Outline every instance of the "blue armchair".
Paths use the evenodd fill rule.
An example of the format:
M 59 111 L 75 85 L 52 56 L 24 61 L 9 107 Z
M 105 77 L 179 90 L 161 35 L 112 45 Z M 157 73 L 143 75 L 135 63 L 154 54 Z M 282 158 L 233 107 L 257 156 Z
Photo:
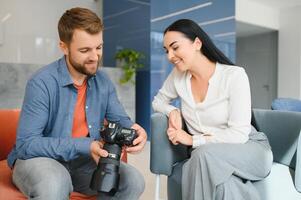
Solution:
M 268 177 L 261 181 L 254 182 L 255 187 L 257 188 L 262 199 L 267 200 L 281 200 L 285 199 L 296 200 L 301 200 L 301 137 L 299 137 L 301 128 L 301 113 L 296 112 L 278 111 L 255 109 L 253 109 L 252 118 L 252 124 L 260 131 L 264 132 L 269 139 L 273 151 L 274 161 L 271 172 Z M 181 200 L 181 178 L 183 161 L 188 158 L 188 151 L 186 147 L 182 145 L 175 146 L 170 143 L 166 134 L 168 118 L 162 114 L 156 113 L 152 115 L 151 122 L 152 129 L 151 140 L 151 157 L 150 166 L 151 172 L 157 175 L 157 184 L 159 184 L 159 175 L 164 175 L 168 176 L 168 199 L 177 200 Z M 156 198 L 159 199 L 159 192 L 157 189 L 156 194 Z
M 292 111 L 301 112 L 301 100 L 289 98 L 278 98 L 274 100 L 273 101 L 271 107 L 272 110 L 281 110 Z

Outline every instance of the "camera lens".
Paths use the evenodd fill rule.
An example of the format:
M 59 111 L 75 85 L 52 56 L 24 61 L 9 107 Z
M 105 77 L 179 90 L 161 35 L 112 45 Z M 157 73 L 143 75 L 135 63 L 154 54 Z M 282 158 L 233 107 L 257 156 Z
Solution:
M 107 128 L 101 130 L 101 136 L 105 142 L 104 149 L 109 153 L 107 158 L 101 158 L 99 162 L 96 170 L 94 171 L 90 185 L 90 188 L 99 192 L 103 192 L 108 194 L 113 195 L 117 192 L 119 183 L 119 171 L 121 152 L 123 145 L 131 146 L 134 140 L 137 136 L 135 129 L 130 129 L 124 128 L 119 125 L 115 123 L 109 123 Z
M 120 161 L 119 161 L 121 153 L 121 148 L 119 145 L 115 144 L 104 144 L 104 149 L 108 151 L 109 155 L 109 156 L 105 158 L 101 158 L 96 169 L 93 174 L 90 186 L 90 188 L 99 192 L 101 192 L 108 193 L 112 195 L 115 194 L 118 188 L 119 182 L 119 171 Z

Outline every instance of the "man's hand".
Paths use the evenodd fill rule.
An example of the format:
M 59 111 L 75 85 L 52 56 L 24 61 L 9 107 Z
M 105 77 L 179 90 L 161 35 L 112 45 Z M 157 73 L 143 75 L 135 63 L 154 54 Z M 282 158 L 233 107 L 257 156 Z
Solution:
M 140 152 L 143 148 L 147 140 L 147 135 L 145 130 L 139 125 L 135 123 L 131 128 L 136 130 L 138 137 L 133 141 L 133 145 L 135 145 L 131 147 L 127 147 L 126 150 L 129 153 L 136 153 Z
M 169 114 L 169 126 L 167 127 L 172 128 L 177 130 L 182 129 L 182 118 L 180 112 L 176 109 L 174 110 L 172 110 Z
M 99 141 L 93 141 L 90 146 L 90 152 L 92 157 L 96 163 L 97 164 L 98 164 L 100 157 L 106 157 L 108 156 L 108 152 L 106 150 L 102 149 L 103 147 L 103 143 Z

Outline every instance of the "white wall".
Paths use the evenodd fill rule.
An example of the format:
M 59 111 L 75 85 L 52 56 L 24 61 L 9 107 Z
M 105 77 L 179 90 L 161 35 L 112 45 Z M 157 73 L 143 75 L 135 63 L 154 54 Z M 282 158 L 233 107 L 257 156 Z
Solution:
M 301 99 L 301 51 L 301 6 L 297 7 L 289 8 L 281 10 L 279 28 L 279 40 L 278 61 L 279 65 L 278 72 L 278 97 L 289 97 L 294 98 Z
M 263 4 L 261 4 L 257 2 L 249 0 L 236 0 L 235 3 L 235 16 L 236 20 L 242 22 L 251 24 L 268 28 L 277 30 L 279 27 L 279 14 L 278 10 Z
M 58 58 L 62 55 L 58 48 L 58 41 L 57 24 L 59 19 L 66 9 L 69 9 L 73 7 L 84 7 L 89 8 L 95 12 L 100 16 L 102 16 L 102 0 L 1 0 L 0 5 L 0 62 L 13 63 L 47 64 Z
M 301 20 L 301 7 L 297 1 L 292 5 L 290 1 L 269 1 L 261 0 L 263 1 L 245 0 L 236 0 L 236 20 L 241 22 L 278 30 L 278 75 L 277 80 L 278 84 L 277 95 L 279 97 L 287 97 L 301 99 Z

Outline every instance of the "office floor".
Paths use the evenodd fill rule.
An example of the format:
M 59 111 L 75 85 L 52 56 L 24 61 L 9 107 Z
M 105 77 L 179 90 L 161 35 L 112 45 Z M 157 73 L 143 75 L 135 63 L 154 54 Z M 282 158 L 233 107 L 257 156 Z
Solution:
M 129 154 L 128 155 L 128 162 L 132 165 L 136 167 L 143 175 L 145 179 L 145 190 L 140 199 L 141 200 L 154 200 L 155 198 L 155 189 L 156 179 L 155 175 L 150 172 L 150 144 L 148 141 L 144 149 L 141 153 L 133 155 Z M 160 200 L 167 200 L 167 191 L 166 176 L 161 175 L 163 176 L 160 176 Z

